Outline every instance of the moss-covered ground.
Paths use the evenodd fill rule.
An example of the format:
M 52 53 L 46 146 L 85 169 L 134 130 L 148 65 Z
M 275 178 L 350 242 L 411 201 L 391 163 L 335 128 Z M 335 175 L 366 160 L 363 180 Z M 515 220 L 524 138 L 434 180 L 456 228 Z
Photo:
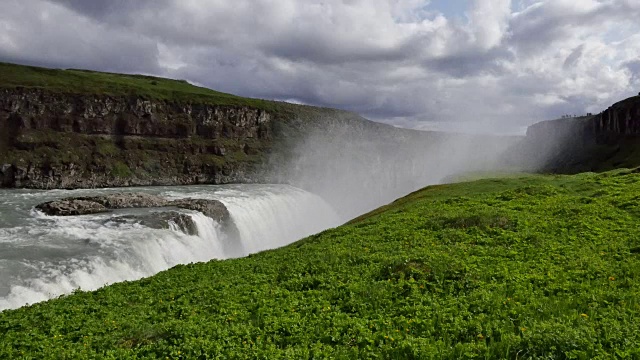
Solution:
M 239 259 L 179 266 L 147 279 L 109 286 L 94 292 L 80 292 L 48 302 L 0 313 L 0 359 L 112 358 L 228 359 L 239 358 L 270 359 L 328 358 L 453 359 L 461 358 L 556 359 L 639 358 L 640 350 L 640 174 L 628 169 L 614 172 L 565 176 L 523 176 L 428 187 L 346 224 L 285 247 Z

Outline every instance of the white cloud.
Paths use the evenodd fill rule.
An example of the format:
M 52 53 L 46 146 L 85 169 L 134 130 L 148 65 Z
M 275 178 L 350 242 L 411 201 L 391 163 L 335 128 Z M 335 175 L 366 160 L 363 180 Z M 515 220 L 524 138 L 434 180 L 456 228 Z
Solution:
M 489 49 L 500 45 L 505 34 L 508 29 L 508 23 L 511 13 L 511 2 L 508 0 L 496 0 L 494 1 L 475 1 L 473 6 L 468 15 L 471 29 L 477 44 L 482 49 Z
M 6 39 L 0 45 L 0 57 L 6 60 L 63 67 L 88 67 L 111 71 L 130 71 L 154 73 L 160 71 L 156 61 L 157 53 L 157 43 L 139 34 L 131 34 L 127 30 L 98 23 L 84 16 L 78 16 L 75 12 L 60 5 L 45 1 L 33 0 L 7 0 L 2 6 L 2 13 L 0 13 L 0 28 L 7 30 L 2 37 Z
M 471 123 L 504 128 L 518 128 L 524 124 L 568 113 L 597 112 L 619 99 L 637 93 L 640 82 L 640 3 L 632 0 L 551 0 L 541 1 L 477 0 L 470 2 L 465 16 L 448 18 L 427 6 L 430 1 L 412 0 L 308 0 L 239 0 L 232 2 L 220 0 L 143 0 L 115 3 L 108 0 L 6 0 L 0 17 L 0 60 L 66 67 L 82 67 L 102 70 L 151 73 L 188 79 L 225 92 L 350 109 L 379 120 L 416 128 L 430 128 L 429 121 Z

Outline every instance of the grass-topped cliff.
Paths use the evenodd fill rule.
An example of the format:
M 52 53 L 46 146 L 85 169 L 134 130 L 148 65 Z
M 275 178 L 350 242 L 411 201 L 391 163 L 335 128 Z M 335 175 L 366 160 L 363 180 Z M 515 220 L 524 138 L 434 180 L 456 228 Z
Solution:
M 301 105 L 261 99 L 243 97 L 194 85 L 186 81 L 145 75 L 110 73 L 77 69 L 53 69 L 0 62 L 0 88 L 11 91 L 20 90 L 38 90 L 67 95 L 125 97 L 134 97 L 154 101 L 219 106 L 248 107 L 268 111 L 284 119 L 303 118 L 307 119 L 320 115 L 342 114 L 344 116 L 347 112 L 335 109 Z
M 192 85 L 184 81 L 137 75 L 116 74 L 79 70 L 51 69 L 0 63 L 0 187 L 73 188 L 162 184 L 190 184 L 264 181 L 264 163 L 274 148 L 281 152 L 280 144 L 293 141 L 313 127 L 329 127 L 334 123 L 342 121 L 369 129 L 383 128 L 393 133 L 401 133 L 388 126 L 367 121 L 355 114 L 337 110 L 240 97 Z
M 557 359 L 636 358 L 640 355 L 640 249 L 639 212 L 640 176 L 636 171 L 622 170 L 607 173 L 566 176 L 521 176 L 428 187 L 336 229 L 326 231 L 283 248 L 256 254 L 246 258 L 180 266 L 144 280 L 113 285 L 94 292 L 82 292 L 29 307 L 0 313 L 0 358 L 112 358 L 183 359 L 226 358 L 276 359 L 281 358 L 392 358 L 397 359 L 462 358 Z
M 532 163 L 538 170 L 560 173 L 577 173 L 585 171 L 592 171 L 601 172 L 623 167 L 635 167 L 640 166 L 640 95 L 625 99 L 614 104 L 599 114 L 545 121 L 529 126 L 527 133 L 527 139 L 519 146 L 521 155 L 519 161 Z
M 0 89 L 8 89 L 12 90 L 17 88 L 46 90 L 55 93 L 85 95 L 128 96 L 134 96 L 151 100 L 233 106 L 247 106 L 271 110 L 277 110 L 279 103 L 263 100 L 246 98 L 192 85 L 184 80 L 176 80 L 150 76 L 121 74 L 72 69 L 53 69 L 5 63 L 0 63 Z

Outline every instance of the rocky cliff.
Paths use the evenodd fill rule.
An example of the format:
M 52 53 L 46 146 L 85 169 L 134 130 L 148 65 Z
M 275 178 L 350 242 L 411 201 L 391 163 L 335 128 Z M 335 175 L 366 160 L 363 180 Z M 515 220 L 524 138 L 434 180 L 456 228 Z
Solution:
M 337 208 L 347 208 L 355 214 L 457 173 L 495 167 L 496 155 L 514 139 L 434 133 L 402 129 L 370 121 L 345 111 L 239 97 L 191 85 L 185 81 L 144 76 L 102 73 L 78 70 L 55 70 L 0 63 L 0 186 L 34 188 L 80 188 L 148 185 L 178 185 L 263 182 L 292 184 L 320 195 Z
M 617 103 L 607 109 L 593 118 L 592 123 L 592 129 L 595 139 L 599 142 L 606 142 L 624 137 L 640 137 L 640 95 L 632 97 Z
M 16 88 L 0 90 L 0 184 L 5 187 L 54 188 L 97 187 L 160 184 L 178 184 L 251 182 L 252 166 L 269 147 L 272 136 L 273 117 L 268 111 L 242 106 L 224 106 L 151 100 L 135 96 L 86 95 L 56 93 L 41 89 Z
M 599 114 L 580 117 L 544 121 L 530 126 L 527 131 L 527 136 L 519 151 L 518 157 L 531 168 L 545 171 L 562 172 L 600 171 L 621 167 L 633 167 L 640 166 L 640 96 L 635 96 L 616 103 Z
M 545 139 L 550 140 L 561 139 L 568 142 L 567 136 L 572 141 L 577 141 L 585 143 L 605 143 L 611 141 L 616 141 L 626 137 L 640 137 L 640 95 L 634 97 L 628 98 L 613 105 L 599 114 L 580 117 L 545 121 L 534 124 L 527 129 L 527 137 L 539 140 Z
M 185 104 L 146 100 L 134 96 L 126 97 L 122 96 L 116 97 L 93 95 L 81 95 L 55 94 L 39 89 L 17 89 L 11 90 L 0 90 L 0 117 L 6 119 L 8 127 L 20 130 L 48 129 L 60 132 L 70 132 L 89 135 L 109 135 L 178 138 L 189 138 L 195 136 L 212 140 L 223 138 L 242 139 L 265 139 L 270 137 L 270 128 L 271 116 L 266 111 L 244 107 L 228 107 L 194 104 Z

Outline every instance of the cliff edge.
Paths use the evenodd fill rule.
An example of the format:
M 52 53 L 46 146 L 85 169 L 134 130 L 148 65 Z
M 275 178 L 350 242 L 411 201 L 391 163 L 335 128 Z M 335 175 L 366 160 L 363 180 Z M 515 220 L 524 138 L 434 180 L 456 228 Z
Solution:
M 114 74 L 79 70 L 58 70 L 0 63 L 0 187 L 45 188 L 84 188 L 147 185 L 167 185 L 245 183 L 265 181 L 266 175 L 264 165 L 276 143 L 285 137 L 303 132 L 312 125 L 313 117 L 338 118 L 370 128 L 391 127 L 367 121 L 356 115 L 342 111 L 240 97 L 195 86 L 184 81 L 137 75 Z
M 526 138 L 518 154 L 529 167 L 547 172 L 574 173 L 588 171 L 605 171 L 617 168 L 632 168 L 640 166 L 640 95 L 617 102 L 599 114 L 573 118 L 550 120 L 537 123 L 528 128 Z

